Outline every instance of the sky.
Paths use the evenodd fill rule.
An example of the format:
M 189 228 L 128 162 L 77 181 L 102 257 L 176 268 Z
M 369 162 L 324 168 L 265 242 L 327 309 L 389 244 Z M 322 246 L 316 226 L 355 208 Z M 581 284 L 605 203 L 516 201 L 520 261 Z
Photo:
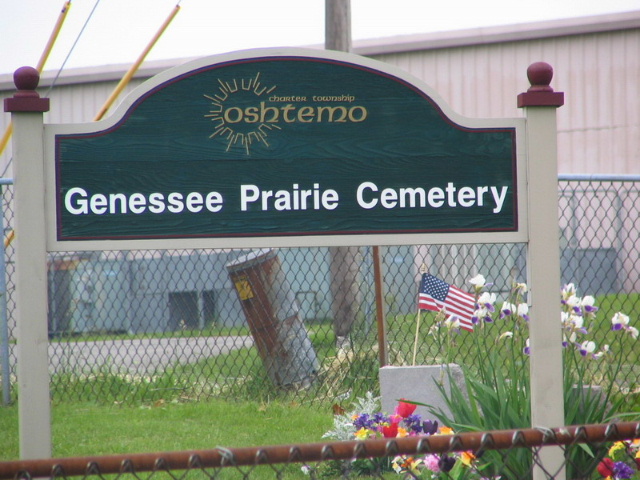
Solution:
M 324 0 L 123 0 L 74 0 L 44 70 L 58 71 L 63 69 L 114 64 L 133 65 L 178 3 L 181 9 L 146 58 L 152 60 L 198 57 L 251 48 L 322 45 L 324 41 Z M 428 33 L 640 10 L 640 0 L 403 0 L 351 0 L 352 41 L 417 33 Z M 0 0 L 0 75 L 10 73 L 22 65 L 36 66 L 50 37 L 65 0 Z

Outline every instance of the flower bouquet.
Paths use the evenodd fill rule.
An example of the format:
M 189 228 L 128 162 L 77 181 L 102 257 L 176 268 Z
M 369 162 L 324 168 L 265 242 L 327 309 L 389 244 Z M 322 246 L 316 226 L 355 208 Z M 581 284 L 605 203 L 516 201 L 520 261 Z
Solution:
M 415 414 L 416 404 L 400 401 L 391 415 L 379 411 L 379 399 L 368 392 L 366 398 L 357 399 L 355 408 L 348 412 L 334 416 L 334 428 L 323 435 L 323 438 L 334 440 L 366 440 L 380 438 L 393 438 L 411 436 L 425 436 L 453 434 L 453 430 L 445 426 L 439 426 L 437 421 L 422 418 L 419 414 Z M 475 455 L 471 452 L 452 452 L 450 453 L 419 455 L 413 456 L 401 455 L 385 459 L 358 459 L 347 462 L 335 462 L 328 467 L 324 462 L 314 471 L 318 476 L 327 477 L 338 475 L 346 476 L 350 474 L 361 475 L 380 474 L 386 472 L 394 472 L 406 478 L 422 478 L 426 479 L 451 478 L 481 478 Z M 305 466 L 302 470 L 311 474 L 311 467 Z
M 636 439 L 632 441 L 621 441 L 614 443 L 612 447 L 608 450 L 607 455 L 597 466 L 598 473 L 607 480 L 622 480 L 631 479 L 635 480 L 640 479 L 640 439 Z

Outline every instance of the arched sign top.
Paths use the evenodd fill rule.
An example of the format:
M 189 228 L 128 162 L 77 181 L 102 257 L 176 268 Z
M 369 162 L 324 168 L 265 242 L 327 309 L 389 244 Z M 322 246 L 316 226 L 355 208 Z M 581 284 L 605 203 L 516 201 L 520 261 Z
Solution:
M 520 233 L 519 220 L 517 150 L 519 120 L 467 120 L 453 113 L 427 85 L 390 66 L 354 55 L 312 50 L 284 49 L 248 51 L 197 60 L 164 72 L 136 89 L 108 120 L 91 124 L 47 127 L 55 168 L 55 229 L 50 236 L 53 243 L 79 242 L 85 249 L 87 242 L 107 240 L 137 241 L 191 239 L 199 245 L 234 246 L 249 239 L 276 244 L 291 244 L 291 238 L 306 238 L 316 244 L 342 243 L 335 235 L 352 244 L 355 237 L 375 235 L 379 243 L 398 243 L 398 235 L 404 236 L 400 243 L 419 243 L 414 234 Z

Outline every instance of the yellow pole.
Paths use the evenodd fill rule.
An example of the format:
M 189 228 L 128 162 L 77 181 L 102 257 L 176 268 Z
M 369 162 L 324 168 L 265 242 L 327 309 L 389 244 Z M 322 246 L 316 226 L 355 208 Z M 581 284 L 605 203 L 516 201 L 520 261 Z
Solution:
M 177 3 L 170 15 L 169 15 L 160 28 L 136 61 L 126 73 L 95 117 L 94 122 L 102 119 L 115 100 L 130 81 L 133 76 L 140 66 L 150 51 L 181 8 Z
M 69 0 L 64 4 L 53 30 L 37 65 L 36 68 L 38 72 L 42 72 L 45 64 L 50 54 L 60 32 L 65 19 L 71 5 L 71 1 Z
M 4 151 L 4 150 L 10 139 L 13 132 L 13 125 L 11 121 L 10 121 L 3 135 L 2 139 L 0 139 L 0 156 Z
M 7 248 L 12 242 L 15 236 L 15 231 L 13 230 L 11 230 L 7 235 L 4 240 L 4 248 Z
M 37 64 L 36 68 L 38 72 L 42 72 L 45 64 L 50 54 L 60 32 L 65 19 L 71 5 L 71 1 L 67 0 L 64 4 L 52 32 L 41 56 Z M 0 140 L 0 155 L 3 153 L 13 132 L 13 126 L 11 121 L 5 131 L 5 132 Z

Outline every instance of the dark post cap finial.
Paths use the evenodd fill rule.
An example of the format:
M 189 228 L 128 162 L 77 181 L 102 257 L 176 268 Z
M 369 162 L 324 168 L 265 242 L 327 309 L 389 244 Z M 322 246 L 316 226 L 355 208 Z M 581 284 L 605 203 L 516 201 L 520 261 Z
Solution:
M 548 91 L 552 93 L 553 89 L 550 85 L 553 75 L 553 70 L 552 66 L 545 62 L 535 62 L 528 67 L 527 72 L 527 76 L 531 85 L 531 86 L 528 90 L 529 92 L 536 91 Z
M 554 91 L 550 84 L 553 77 L 553 69 L 551 65 L 545 62 L 535 62 L 530 65 L 527 70 L 527 76 L 531 85 L 527 91 L 518 95 L 518 108 L 524 107 L 541 106 L 559 107 L 564 105 L 564 93 Z
M 49 98 L 41 98 L 36 91 L 41 76 L 36 68 L 25 66 L 17 69 L 14 73 L 14 83 L 18 91 L 14 94 L 12 98 L 4 98 L 4 108 L 5 112 L 45 112 L 49 110 Z
M 28 66 L 24 66 L 17 69 L 14 73 L 14 83 L 18 90 L 18 94 L 22 93 L 25 94 L 31 93 L 32 97 L 34 93 L 37 95 L 35 91 L 39 83 L 40 75 L 37 69 Z

